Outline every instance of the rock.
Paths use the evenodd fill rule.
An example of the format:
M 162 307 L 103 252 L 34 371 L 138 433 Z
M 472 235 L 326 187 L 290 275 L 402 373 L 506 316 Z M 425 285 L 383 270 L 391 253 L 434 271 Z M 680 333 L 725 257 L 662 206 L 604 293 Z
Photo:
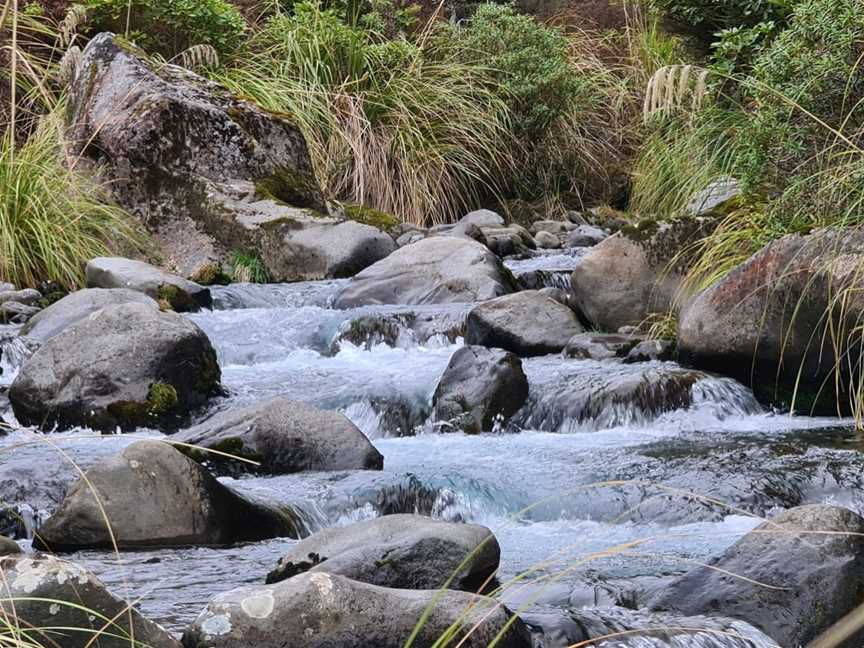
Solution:
M 22 636 L 27 636 L 26 645 L 62 646 L 62 648 L 131 648 L 133 635 L 135 644 L 152 648 L 180 648 L 179 642 L 160 626 L 144 618 L 133 605 L 112 594 L 93 574 L 74 564 L 51 556 L 7 556 L 0 559 L 0 567 L 4 575 L 4 596 L 0 604 L 4 616 L 22 629 Z M 101 630 L 105 630 L 96 640 L 95 635 Z
M 512 353 L 480 346 L 463 346 L 454 353 L 437 386 L 433 398 L 434 417 L 439 421 L 468 433 L 476 433 L 493 430 L 495 426 L 506 422 L 524 403 L 528 395 L 528 381 L 524 373 L 520 359 Z
M 5 536 L 0 536 L 0 556 L 7 556 L 22 553 L 22 550 L 16 541 Z
M 48 340 L 38 351 L 25 361 L 9 390 L 9 398 L 16 416 L 21 424 L 64 428 L 81 425 L 103 430 L 125 429 L 142 425 L 169 426 L 220 392 L 221 373 L 214 350 L 205 334 L 189 320 L 175 313 L 163 313 L 141 302 L 107 306 Z
M 72 152 L 94 159 L 121 204 L 140 218 L 160 245 L 165 264 L 187 277 L 199 275 L 206 266 L 229 265 L 234 251 L 241 250 L 258 255 L 274 282 L 350 275 L 388 246 L 380 231 L 345 225 L 344 210 L 332 218 L 321 218 L 328 212 L 314 173 L 306 142 L 299 128 L 290 118 L 262 109 L 227 89 L 176 65 L 152 65 L 139 52 L 111 34 L 99 34 L 86 46 L 69 91 L 69 136 Z M 326 249 L 329 243 L 336 243 L 336 252 Z
M 280 560 L 277 568 L 268 575 L 266 583 L 275 583 L 308 571 L 336 574 L 362 582 L 386 587 L 434 590 L 447 586 L 453 589 L 476 591 L 488 585 L 499 566 L 500 550 L 496 537 L 484 526 L 440 521 L 417 515 L 399 514 L 380 517 L 341 527 L 328 528 L 298 542 Z
M 548 249 L 556 249 L 561 247 L 561 242 L 557 236 L 546 231 L 540 231 L 534 237 L 537 248 Z
M 491 251 L 500 257 L 529 254 L 531 250 L 536 249 L 537 244 L 529 232 L 523 226 L 513 224 L 506 228 L 484 227 L 483 232 L 486 238 L 487 245 Z
M 235 469 L 259 470 L 270 475 L 304 471 L 379 470 L 383 468 L 383 457 L 356 426 L 340 413 L 320 410 L 305 404 L 282 397 L 278 397 L 246 407 L 222 412 L 202 423 L 171 437 L 172 441 L 227 453 L 261 463 L 259 468 L 202 451 L 180 447 L 181 451 L 190 452 L 195 459 L 214 464 L 227 463 Z
M 639 337 L 630 335 L 624 335 L 593 333 L 581 333 L 574 336 L 568 341 L 563 353 L 565 357 L 579 359 L 602 360 L 627 357 L 629 352 L 637 346 L 643 340 Z
M 481 228 L 473 223 L 467 221 L 456 224 L 453 228 L 448 231 L 446 235 L 451 236 L 465 238 L 473 240 L 483 245 L 488 247 L 488 242 Z
M 535 235 L 541 232 L 545 232 L 557 235 L 570 231 L 576 227 L 573 223 L 567 221 L 545 220 L 533 222 L 528 230 Z
M 589 225 L 581 225 L 568 233 L 566 247 L 570 248 L 583 247 L 591 247 L 596 245 L 608 238 L 608 233 L 602 229 Z
M 460 219 L 460 223 L 469 223 L 482 228 L 500 228 L 505 226 L 505 221 L 503 217 L 491 210 L 482 209 L 468 213 Z
M 689 245 L 707 235 L 716 224 L 713 220 L 688 218 L 665 223 L 650 221 L 626 228 L 595 246 L 586 254 L 571 276 L 572 288 L 581 312 L 597 329 L 611 331 L 626 325 L 637 326 L 653 313 L 667 313 L 674 307 L 676 296 L 690 259 L 679 254 Z
M 396 240 L 397 247 L 403 247 L 422 240 L 428 235 L 423 232 L 414 230 L 406 232 L 398 237 Z
M 530 638 L 523 623 L 497 602 L 465 592 L 424 590 L 418 591 L 386 588 L 359 582 L 337 575 L 316 572 L 303 574 L 274 585 L 245 587 L 222 594 L 213 599 L 183 635 L 184 648 L 341 648 L 403 648 L 427 610 L 429 614 L 411 645 L 419 647 L 431 646 L 453 626 L 457 627 L 453 644 L 458 643 L 465 648 L 487 648 L 500 631 L 503 635 L 495 644 L 498 648 L 531 648 Z
M 22 324 L 27 322 L 34 316 L 40 312 L 40 308 L 26 305 L 18 302 L 8 301 L 0 304 L 0 324 Z
M 158 311 L 159 305 L 155 300 L 138 291 L 122 288 L 109 289 L 97 288 L 88 288 L 71 293 L 35 315 L 21 330 L 20 334 L 40 343 L 44 342 L 76 323 L 87 318 L 93 313 L 108 305 L 128 303 L 140 303 Z
M 210 289 L 140 261 L 116 257 L 100 257 L 89 261 L 86 267 L 86 278 L 88 287 L 109 289 L 122 288 L 139 292 L 159 301 L 163 306 L 179 312 L 192 311 L 210 307 L 212 303 Z
M 0 305 L 9 302 L 13 302 L 28 306 L 36 306 L 42 298 L 42 294 L 38 291 L 34 289 L 15 290 L 13 285 L 10 290 L 0 291 Z M 11 286 L 11 284 L 6 285 Z
M 651 361 L 668 361 L 673 359 L 675 348 L 675 344 L 669 340 L 643 340 L 631 349 L 623 361 L 626 363 L 631 363 Z
M 702 216 L 710 214 L 725 206 L 731 201 L 741 195 L 741 186 L 739 181 L 733 178 L 721 178 L 709 184 L 705 189 L 698 192 L 691 199 L 686 208 L 686 212 L 691 216 Z
M 501 348 L 523 356 L 541 355 L 560 352 L 573 336 L 584 331 L 576 315 L 570 308 L 535 291 L 523 291 L 494 299 L 477 306 L 469 313 L 466 325 L 466 343 L 476 345 Z
M 479 243 L 461 238 L 439 236 L 426 239 L 404 247 L 355 276 L 350 283 L 335 299 L 335 308 L 351 308 L 372 304 L 423 304 L 460 303 L 487 300 L 516 290 L 514 278 L 497 257 Z
M 299 537 L 305 529 L 291 510 L 278 510 L 246 499 L 220 483 L 206 470 L 167 443 L 158 441 L 138 441 L 129 446 L 119 454 L 100 461 L 72 486 L 60 506 L 42 526 L 35 541 L 37 548 L 53 551 L 73 551 L 89 548 L 111 549 L 112 541 L 105 523 L 105 516 L 110 522 L 114 538 L 121 549 L 161 546 L 220 545 L 279 537 Z M 98 502 L 92 488 L 100 495 Z
M 848 372 L 842 369 L 843 380 L 835 382 L 836 344 L 844 367 L 857 367 L 860 356 L 860 319 L 864 313 L 859 267 L 864 260 L 864 233 L 857 229 L 817 230 L 809 235 L 790 235 L 774 241 L 718 282 L 692 299 L 681 312 L 679 324 L 679 354 L 682 362 L 732 376 L 752 387 L 763 401 L 786 407 L 794 406 L 802 412 L 832 415 L 847 411 L 849 396 L 846 391 Z
M 16 286 L 14 284 L 5 282 L 0 282 L 0 294 L 8 292 L 13 292 L 16 290 Z
M 824 504 L 793 508 L 766 522 L 710 561 L 707 567 L 697 567 L 664 588 L 651 603 L 651 608 L 687 614 L 723 615 L 741 619 L 757 627 L 783 646 L 804 646 L 864 601 L 864 519 L 845 509 Z M 862 645 L 860 634 L 841 645 L 851 648 Z

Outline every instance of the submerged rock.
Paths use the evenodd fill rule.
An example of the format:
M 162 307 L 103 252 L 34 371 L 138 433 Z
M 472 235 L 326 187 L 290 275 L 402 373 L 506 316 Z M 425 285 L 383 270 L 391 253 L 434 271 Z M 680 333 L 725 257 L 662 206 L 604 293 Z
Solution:
M 499 259 L 483 246 L 469 239 L 439 236 L 428 238 L 401 248 L 386 258 L 367 268 L 353 278 L 351 282 L 335 299 L 336 308 L 351 308 L 372 304 L 404 304 L 408 305 L 454 303 L 481 301 L 509 293 L 516 289 L 515 280 Z
M 331 471 L 344 470 L 383 469 L 383 457 L 356 426 L 340 413 L 321 410 L 281 396 L 267 401 L 217 414 L 203 423 L 172 436 L 171 440 L 186 445 L 178 448 L 196 459 L 215 465 L 228 464 L 232 470 L 258 470 L 271 474 L 291 473 L 309 470 Z M 261 466 L 253 466 L 202 450 L 213 450 L 258 462 Z
M 210 290 L 196 283 L 166 272 L 144 262 L 117 257 L 101 257 L 90 260 L 85 268 L 88 288 L 103 288 L 108 289 L 123 288 L 139 292 L 159 301 L 161 305 L 179 312 L 194 311 L 212 306 Z
M 21 629 L 22 636 L 26 635 L 29 646 L 31 641 L 46 646 L 61 646 L 65 648 L 129 648 L 132 643 L 150 648 L 180 648 L 179 642 L 160 626 L 144 618 L 133 605 L 112 594 L 93 574 L 74 564 L 51 556 L 7 556 L 0 559 L 0 568 L 4 574 L 3 597 L 0 604 L 4 617 Z
M 434 590 L 444 587 L 475 591 L 487 585 L 498 568 L 501 550 L 496 539 L 488 528 L 476 525 L 446 522 L 417 515 L 385 515 L 343 527 L 328 528 L 305 539 L 293 546 L 267 578 L 267 583 L 275 583 L 308 571 L 336 574 L 366 583 L 387 587 Z
M 567 306 L 536 291 L 523 291 L 510 295 L 502 296 L 479 305 L 470 312 L 466 324 L 466 342 L 475 345 L 502 348 L 522 356 L 541 355 L 560 352 L 574 335 L 582 333 L 584 329 L 575 313 Z
M 650 221 L 626 228 L 595 246 L 586 254 L 571 276 L 572 288 L 581 313 L 599 330 L 615 331 L 626 325 L 639 326 L 651 313 L 666 313 L 672 308 L 690 259 L 680 254 L 691 244 L 707 235 L 716 224 L 712 219 L 685 218 L 669 222 Z
M 420 628 L 413 645 L 420 647 L 431 646 L 454 625 L 456 642 L 465 648 L 486 648 L 499 633 L 503 635 L 495 645 L 499 648 L 530 648 L 531 642 L 524 624 L 496 601 L 464 592 L 423 590 L 417 591 L 388 588 L 358 582 L 342 576 L 316 572 L 303 574 L 274 585 L 247 587 L 234 590 L 215 597 L 184 634 L 183 643 L 185 648 L 318 648 L 357 648 L 363 646 L 379 648 L 402 648 L 419 624 Z M 418 623 L 428 610 L 428 615 L 423 624 Z
M 107 289 L 99 288 L 88 288 L 71 293 L 45 309 L 29 321 L 21 330 L 20 334 L 31 340 L 42 343 L 74 324 L 85 319 L 95 312 L 109 305 L 128 303 L 141 303 L 158 311 L 159 305 L 155 300 L 138 291 L 124 288 Z
M 849 367 L 857 375 L 861 348 L 860 322 L 864 312 L 861 269 L 864 262 L 864 232 L 857 229 L 818 230 L 808 236 L 788 235 L 770 244 L 713 286 L 696 296 L 682 311 L 679 324 L 679 356 L 688 364 L 732 376 L 751 386 L 763 400 L 789 407 L 794 403 L 797 410 L 830 415 L 848 411 L 849 389 L 854 389 L 855 379 L 849 380 Z M 839 358 L 842 380 L 834 380 Z
M 757 627 L 783 646 L 804 646 L 864 601 L 864 519 L 846 509 L 822 504 L 795 508 L 767 521 L 709 562 L 707 567 L 697 567 L 664 588 L 651 603 L 652 609 L 669 610 L 688 615 L 721 615 L 741 619 Z M 840 645 L 849 648 L 861 645 L 864 633 L 859 633 Z
M 127 303 L 104 307 L 50 339 L 33 355 L 25 361 L 9 390 L 9 397 L 18 420 L 24 424 L 63 428 L 79 425 L 105 430 L 143 425 L 169 426 L 220 392 L 220 371 L 215 352 L 206 335 L 191 321 L 175 313 L 164 313 L 142 303 Z
M 73 551 L 86 548 L 112 549 L 113 543 L 105 520 L 110 521 L 113 539 L 121 549 L 158 546 L 219 545 L 278 537 L 297 537 L 303 534 L 303 527 L 292 510 L 278 510 L 246 499 L 220 483 L 203 468 L 167 443 L 156 441 L 138 441 L 115 456 L 100 461 L 72 486 L 61 505 L 39 530 L 35 543 L 37 547 L 52 551 Z
M 454 353 L 432 396 L 435 417 L 438 421 L 468 433 L 491 431 L 496 426 L 504 423 L 522 407 L 528 395 L 528 381 L 523 371 L 521 362 L 515 354 L 504 351 L 477 346 L 463 346 Z

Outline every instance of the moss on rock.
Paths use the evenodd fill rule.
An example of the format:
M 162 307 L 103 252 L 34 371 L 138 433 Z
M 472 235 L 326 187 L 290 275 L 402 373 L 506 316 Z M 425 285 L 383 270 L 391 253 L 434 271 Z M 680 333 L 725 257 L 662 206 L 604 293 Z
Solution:
M 321 204 L 320 190 L 312 174 L 305 174 L 286 167 L 280 167 L 269 175 L 258 179 L 255 183 L 256 194 L 260 197 L 292 206 L 303 207 L 315 207 Z
M 372 226 L 384 231 L 388 231 L 397 227 L 401 223 L 394 215 L 377 209 L 358 204 L 346 204 L 343 207 L 348 218 L 356 222 Z

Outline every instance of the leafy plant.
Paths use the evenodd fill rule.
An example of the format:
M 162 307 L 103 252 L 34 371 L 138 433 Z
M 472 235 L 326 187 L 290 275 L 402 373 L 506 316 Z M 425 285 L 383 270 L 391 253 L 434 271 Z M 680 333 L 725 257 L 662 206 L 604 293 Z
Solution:
M 267 269 L 260 257 L 253 252 L 237 250 L 233 253 L 231 263 L 233 280 L 237 282 L 258 283 L 267 283 L 270 279 Z
M 239 11 L 225 0 L 85 0 L 88 11 L 88 21 L 93 31 L 111 31 L 125 35 L 141 47 L 152 53 L 171 58 L 193 46 L 210 45 L 223 57 L 233 54 L 243 41 L 246 23 Z
M 684 26 L 695 28 L 695 32 L 708 42 L 713 34 L 723 30 L 756 25 L 761 22 L 772 21 L 782 23 L 789 14 L 797 0 L 653 0 L 654 5 L 670 19 Z

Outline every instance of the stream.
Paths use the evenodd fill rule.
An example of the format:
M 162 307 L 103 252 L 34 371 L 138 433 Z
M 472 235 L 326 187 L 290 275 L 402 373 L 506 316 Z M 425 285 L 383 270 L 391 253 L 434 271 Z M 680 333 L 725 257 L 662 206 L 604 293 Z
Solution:
M 384 457 L 384 470 L 222 478 L 225 483 L 255 498 L 295 505 L 311 530 L 397 512 L 416 512 L 447 520 L 484 524 L 493 530 L 502 548 L 500 579 L 503 584 L 523 573 L 543 584 L 505 589 L 504 597 L 513 608 L 529 607 L 540 616 L 552 609 L 638 604 L 644 591 L 723 550 L 772 514 L 805 503 L 834 503 L 864 514 L 864 459 L 860 441 L 847 421 L 796 417 L 762 409 L 747 388 L 727 378 L 699 375 L 668 361 L 633 364 L 566 359 L 556 355 L 522 360 L 531 387 L 528 402 L 509 424 L 495 433 L 475 436 L 442 432 L 429 418 L 432 393 L 453 352 L 462 344 L 461 329 L 471 305 L 366 307 L 342 312 L 327 306 L 344 281 L 323 281 L 284 285 L 237 284 L 213 289 L 215 310 L 189 315 L 208 335 L 217 350 L 228 395 L 197 418 L 280 394 L 345 413 L 372 441 Z M 122 553 L 87 551 L 68 556 L 94 571 L 111 588 L 135 601 L 146 615 L 179 632 L 213 595 L 245 584 L 260 583 L 292 540 L 279 539 L 223 549 L 195 548 Z M 146 429 L 131 435 L 98 436 L 85 429 L 50 435 L 14 432 L 0 439 L 0 493 L 19 515 L 20 534 L 27 535 L 55 507 L 76 474 L 69 460 L 83 468 L 142 436 L 160 436 Z M 579 257 L 561 254 L 507 263 L 523 282 L 560 287 Z M 633 638 L 607 645 L 638 647 L 665 646 L 769 646 L 754 629 L 748 641 L 707 633 L 682 639 Z M 15 327 L 0 327 L 3 354 L 0 387 L 9 384 L 28 350 L 14 337 Z M 638 613 L 615 608 L 631 618 L 615 621 L 621 627 L 637 627 L 646 620 Z M 0 394 L 0 416 L 11 422 L 12 413 Z

